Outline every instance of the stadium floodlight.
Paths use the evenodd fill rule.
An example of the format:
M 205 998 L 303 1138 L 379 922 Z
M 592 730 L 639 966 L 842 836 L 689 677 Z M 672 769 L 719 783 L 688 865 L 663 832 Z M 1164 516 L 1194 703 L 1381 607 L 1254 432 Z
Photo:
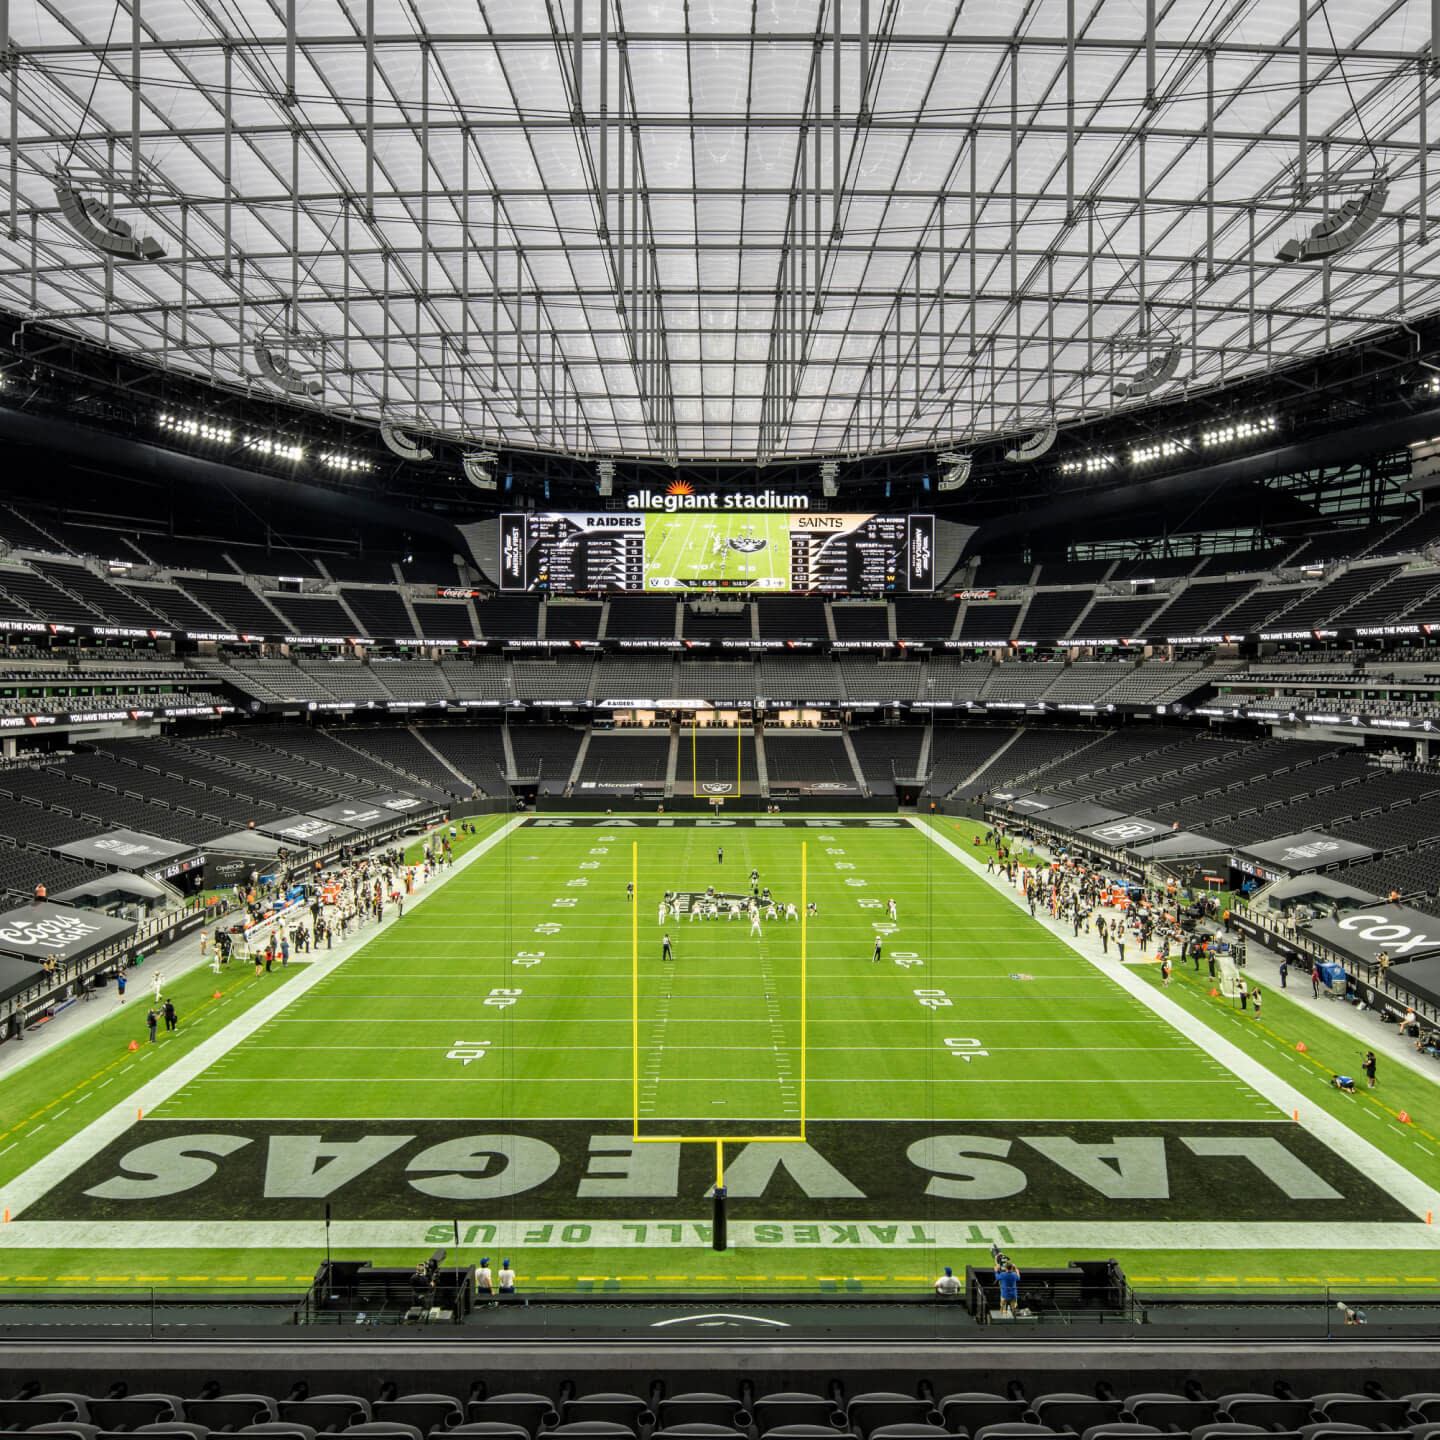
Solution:
M 130 224 L 118 218 L 112 209 L 97 201 L 83 196 L 63 173 L 54 188 L 62 215 L 81 238 L 101 252 L 119 259 L 154 261 L 164 257 L 166 251 L 152 235 L 137 240 Z
M 341 451 L 326 451 L 319 456 L 320 463 L 329 469 L 344 473 L 361 473 L 373 470 L 373 462 Z
M 1065 475 L 1090 474 L 1098 474 L 1113 467 L 1115 463 L 1115 456 L 1107 454 L 1098 454 L 1064 461 L 1060 466 L 1060 472 Z
M 232 444 L 235 438 L 233 430 L 227 427 L 171 412 L 161 412 L 157 417 L 157 426 L 165 431 L 192 439 L 221 444 Z
M 286 357 L 267 346 L 262 339 L 257 338 L 253 345 L 253 356 L 261 378 L 287 393 L 298 395 L 319 396 L 324 388 L 318 380 L 308 379 L 292 367 Z
M 822 495 L 827 498 L 838 498 L 838 477 L 839 463 L 835 461 L 826 461 L 821 463 L 820 469 L 822 488 Z
M 258 434 L 246 433 L 243 438 L 244 447 L 253 452 L 271 458 L 287 460 L 298 463 L 304 461 L 306 452 L 303 447 L 268 436 Z
M 1135 398 L 1149 394 L 1171 380 L 1177 372 L 1181 355 L 1180 347 L 1177 341 L 1159 355 L 1153 357 L 1137 372 L 1126 381 L 1119 382 L 1112 387 L 1112 393 L 1121 398 Z
M 403 460 L 415 462 L 427 461 L 434 457 L 431 449 L 414 441 L 395 425 L 389 422 L 382 422 L 379 428 L 382 441 L 392 453 Z
M 1201 447 L 1210 448 L 1267 436 L 1273 434 L 1277 427 L 1276 416 L 1267 415 L 1211 428 L 1202 432 L 1200 436 Z
M 1325 259 L 1353 248 L 1375 225 L 1381 217 L 1389 188 L 1385 167 L 1381 165 L 1369 186 L 1362 194 L 1347 201 L 1333 214 L 1323 218 L 1312 227 L 1308 236 L 1302 240 L 1291 239 L 1282 246 L 1277 255 L 1278 260 L 1287 263 Z
M 1185 437 L 1173 437 L 1129 450 L 1129 460 L 1132 466 L 1138 466 L 1158 460 L 1171 459 L 1189 452 L 1192 448 L 1190 440 Z
M 972 456 L 968 453 L 947 452 L 937 455 L 938 463 L 944 467 L 938 482 L 938 490 L 943 492 L 958 490 L 966 484 L 970 476 L 972 464 Z
M 498 458 L 495 453 L 487 451 L 465 453 L 462 458 L 462 464 L 466 477 L 476 489 L 495 490 L 497 486 L 491 467 Z
M 1050 421 L 1035 432 L 1027 439 L 1005 452 L 1005 459 L 1013 463 L 1025 463 L 1040 458 L 1051 449 L 1058 436 L 1058 428 L 1054 421 Z
M 615 463 L 613 459 L 602 459 L 597 462 L 598 494 L 602 497 L 611 497 L 613 492 L 615 473 Z

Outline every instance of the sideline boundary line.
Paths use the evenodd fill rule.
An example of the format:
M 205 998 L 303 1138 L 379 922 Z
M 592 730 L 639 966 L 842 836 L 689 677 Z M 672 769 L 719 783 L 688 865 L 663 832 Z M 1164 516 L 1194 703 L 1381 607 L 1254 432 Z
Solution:
M 1348 1126 L 1317 1107 L 1311 1098 L 1290 1085 L 1201 1020 L 1138 978 L 1129 968 L 1116 961 L 1113 969 L 1074 945 L 1062 926 L 1045 914 L 1034 918 L 1084 961 L 1109 978 L 1163 1022 L 1203 1050 L 1257 1094 L 1287 1115 L 1298 1111 L 1302 1128 L 1387 1190 L 1423 1222 L 1425 1215 L 1440 1209 L 1440 1194 Z M 978 862 L 933 826 L 912 815 L 908 821 L 953 858 L 1028 915 L 1023 898 L 1010 886 L 1002 886 L 982 870 Z
M 366 948 L 372 939 L 400 920 L 398 914 L 370 932 L 363 943 L 348 955 L 309 962 L 303 976 L 258 1002 L 196 1048 L 173 1063 L 12 1180 L 0 1192 L 0 1203 L 15 1217 L 120 1136 L 139 1123 L 135 1113 L 148 1111 L 163 1103 L 242 1042 Z M 473 847 L 448 873 L 447 880 L 509 836 L 525 818 L 518 815 Z M 445 888 L 442 880 L 412 899 L 411 910 Z M 0 1226 L 0 1248 L 4 1248 L 14 1225 Z

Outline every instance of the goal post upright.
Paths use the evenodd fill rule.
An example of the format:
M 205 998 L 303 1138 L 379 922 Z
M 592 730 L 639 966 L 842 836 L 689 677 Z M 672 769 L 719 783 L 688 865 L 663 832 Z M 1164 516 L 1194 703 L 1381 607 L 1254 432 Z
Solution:
M 632 841 L 631 919 L 632 959 L 632 1107 L 634 1119 L 634 1133 L 638 1139 L 639 1119 L 639 1027 L 638 1004 L 639 997 L 638 976 L 638 912 L 639 898 L 638 875 L 638 841 Z

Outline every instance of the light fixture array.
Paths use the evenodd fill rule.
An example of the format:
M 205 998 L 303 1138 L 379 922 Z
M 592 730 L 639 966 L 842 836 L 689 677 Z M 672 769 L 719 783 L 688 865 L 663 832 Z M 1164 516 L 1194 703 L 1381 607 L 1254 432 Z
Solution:
M 195 418 L 168 412 L 161 412 L 157 418 L 157 424 L 162 430 L 191 439 L 226 445 L 234 443 L 234 432 L 230 428 Z
M 245 434 L 244 439 L 245 448 L 270 458 L 288 460 L 298 463 L 305 459 L 305 449 L 301 446 L 277 440 L 272 437 L 255 434 Z
M 338 451 L 322 452 L 319 457 L 320 463 L 329 469 L 344 473 L 364 473 L 374 469 L 373 463 L 353 455 Z
M 1132 448 L 1129 452 L 1129 460 L 1132 466 L 1142 465 L 1159 460 L 1170 459 L 1190 451 L 1192 443 L 1186 438 L 1170 438 L 1143 446 Z
M 1201 447 L 1210 448 L 1271 435 L 1277 430 L 1276 416 L 1270 415 L 1248 420 L 1236 422 L 1201 432 L 1200 441 Z
M 1102 473 L 1115 465 L 1115 456 L 1107 454 L 1100 454 L 1064 461 L 1059 468 L 1062 474 L 1069 475 Z

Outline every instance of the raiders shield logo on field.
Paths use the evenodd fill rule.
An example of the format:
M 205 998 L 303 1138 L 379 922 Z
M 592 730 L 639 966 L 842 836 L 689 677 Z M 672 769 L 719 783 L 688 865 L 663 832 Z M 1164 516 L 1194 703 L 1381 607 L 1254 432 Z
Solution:
M 741 553 L 751 554 L 759 552 L 766 548 L 768 542 L 767 538 L 753 536 L 730 537 L 727 543 L 729 548 Z

